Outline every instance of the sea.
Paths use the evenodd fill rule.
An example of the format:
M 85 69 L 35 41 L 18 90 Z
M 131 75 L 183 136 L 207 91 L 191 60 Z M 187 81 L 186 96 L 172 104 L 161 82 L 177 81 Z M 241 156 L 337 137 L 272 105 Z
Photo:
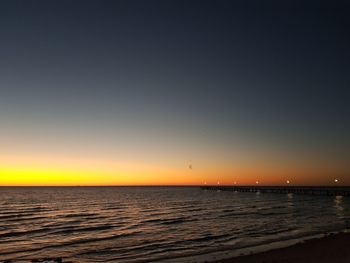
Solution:
M 51 257 L 57 257 L 74 262 L 118 262 L 122 263 L 155 262 L 205 262 L 241 254 L 245 251 L 251 253 L 257 248 L 271 244 L 280 244 L 287 241 L 301 239 L 325 233 L 341 231 L 350 228 L 350 197 L 314 196 L 286 194 L 251 193 L 207 191 L 196 187 L 0 187 L 0 260 L 30 260 Z

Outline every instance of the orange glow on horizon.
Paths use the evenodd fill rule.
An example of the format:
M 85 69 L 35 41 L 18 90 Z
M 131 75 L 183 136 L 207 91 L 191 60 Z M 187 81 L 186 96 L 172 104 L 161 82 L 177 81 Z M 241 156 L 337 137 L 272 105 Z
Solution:
M 336 180 L 336 185 L 350 185 L 346 178 L 344 171 L 338 171 L 330 166 L 328 169 L 321 168 L 315 169 L 305 167 L 298 168 L 265 166 L 257 165 L 253 167 L 245 165 L 233 167 L 216 165 L 211 166 L 199 165 L 192 169 L 188 169 L 187 165 L 180 166 L 162 165 L 164 166 L 144 163 L 120 162 L 104 160 L 77 159 L 52 157 L 36 157 L 0 156 L 0 186 L 106 186 L 119 185 L 123 186 L 130 185 L 140 186 L 145 185 L 203 185 L 204 183 L 208 185 L 228 185 L 256 185 L 258 181 L 260 185 L 334 185 Z M 216 168 L 220 166 L 220 170 Z

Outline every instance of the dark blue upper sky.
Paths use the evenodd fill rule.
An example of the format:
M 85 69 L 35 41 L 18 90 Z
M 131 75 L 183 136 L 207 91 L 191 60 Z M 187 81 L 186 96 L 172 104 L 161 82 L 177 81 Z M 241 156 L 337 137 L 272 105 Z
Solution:
M 25 145 L 22 132 L 28 134 L 28 138 L 47 136 L 52 145 L 57 137 L 66 142 L 86 136 L 89 141 L 113 147 L 124 141 L 145 142 L 145 147 L 170 141 L 182 142 L 193 159 L 198 145 L 207 145 L 207 150 L 217 147 L 218 151 L 233 152 L 238 144 L 242 147 L 256 147 L 261 154 L 276 147 L 294 155 L 313 157 L 320 153 L 321 159 L 348 160 L 350 143 L 349 107 L 350 61 L 350 3 L 346 1 L 177 1 L 30 1 L 2 0 L 0 6 L 0 116 L 6 140 L 13 136 Z

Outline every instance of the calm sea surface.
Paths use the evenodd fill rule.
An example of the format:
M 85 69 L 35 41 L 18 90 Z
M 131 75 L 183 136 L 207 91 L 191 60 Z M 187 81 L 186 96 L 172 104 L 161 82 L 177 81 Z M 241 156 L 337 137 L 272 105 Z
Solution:
M 243 193 L 205 191 L 197 188 L 183 187 L 77 187 L 75 188 L 0 188 L 0 260 L 11 259 L 31 259 L 47 257 L 62 257 L 77 262 L 160 262 L 169 259 L 185 262 L 184 257 L 191 256 L 200 262 L 200 255 L 222 250 L 232 250 L 274 241 L 290 239 L 330 231 L 341 230 L 350 227 L 350 198 L 294 195 Z

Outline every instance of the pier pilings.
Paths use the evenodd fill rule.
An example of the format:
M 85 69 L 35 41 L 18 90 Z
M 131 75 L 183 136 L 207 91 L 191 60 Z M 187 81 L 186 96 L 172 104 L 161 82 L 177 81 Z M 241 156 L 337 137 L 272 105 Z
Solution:
M 263 193 L 290 194 L 288 193 L 297 194 L 311 195 L 332 196 L 350 196 L 350 187 L 346 187 L 332 186 L 329 187 L 325 186 L 201 186 L 201 190 L 224 191 L 250 192 L 254 193 L 258 192 Z

